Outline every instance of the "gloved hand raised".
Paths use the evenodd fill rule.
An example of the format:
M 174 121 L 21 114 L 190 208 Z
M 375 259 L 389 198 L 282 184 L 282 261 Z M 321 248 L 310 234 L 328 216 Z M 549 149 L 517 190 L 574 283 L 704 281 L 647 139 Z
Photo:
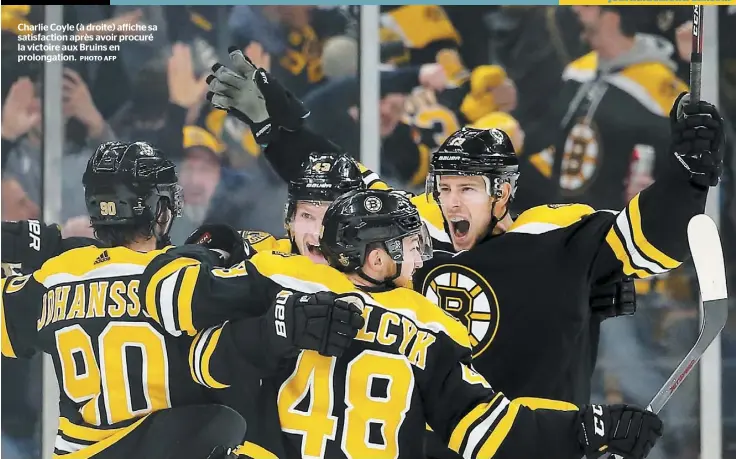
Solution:
M 217 63 L 212 67 L 212 74 L 207 77 L 208 89 L 207 98 L 214 107 L 226 111 L 249 125 L 256 140 L 260 145 L 266 145 L 278 135 L 279 128 L 291 131 L 298 129 L 309 113 L 298 99 L 265 70 L 257 68 L 237 47 L 229 47 L 230 68 Z
M 579 424 L 578 437 L 583 453 L 587 459 L 596 458 L 606 453 L 616 454 L 626 459 L 644 459 L 664 432 L 662 422 L 656 414 L 628 405 L 588 405 L 581 408 L 578 419 Z
M 670 119 L 672 140 L 671 149 L 682 167 L 686 170 L 689 175 L 691 183 L 704 187 L 708 187 L 717 185 L 723 170 L 723 152 L 721 151 L 724 141 L 723 119 L 715 106 L 705 101 L 701 101 L 695 104 L 689 104 L 690 95 L 682 92 L 675 102 L 669 114 Z
M 278 355 L 287 357 L 295 355 L 302 349 L 318 351 L 321 355 L 339 357 L 349 347 L 357 333 L 364 325 L 362 314 L 362 300 L 356 296 L 341 296 L 331 292 L 320 292 L 313 294 L 298 293 L 283 289 L 277 295 L 271 308 L 268 313 L 273 323 L 273 327 L 270 332 L 273 349 Z

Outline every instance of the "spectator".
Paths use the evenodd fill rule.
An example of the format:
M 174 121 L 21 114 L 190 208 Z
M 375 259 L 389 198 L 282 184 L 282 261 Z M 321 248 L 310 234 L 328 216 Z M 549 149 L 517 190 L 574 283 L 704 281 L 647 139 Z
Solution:
M 268 193 L 269 188 L 258 179 L 227 167 L 224 146 L 209 132 L 199 126 L 185 126 L 183 133 L 184 155 L 179 174 L 182 187 L 184 204 L 182 217 L 176 221 L 170 233 L 173 243 L 182 243 L 191 232 L 203 223 L 225 223 L 239 229 L 252 229 L 280 233 L 277 228 L 282 227 L 283 217 L 281 207 L 272 205 L 276 197 Z
M 40 216 L 40 210 L 37 204 L 31 200 L 19 182 L 14 177 L 4 176 L 1 182 L 1 192 L 0 197 L 1 201 L 2 221 L 13 221 L 33 219 L 38 219 Z
M 70 68 L 64 68 L 62 116 L 68 131 L 75 123 L 81 130 L 67 134 L 63 150 L 64 154 L 61 164 L 43 164 L 42 153 L 43 140 L 40 99 L 37 94 L 38 90 L 27 78 L 21 78 L 11 88 L 5 100 L 3 110 L 7 113 L 16 113 L 16 116 L 4 116 L 2 121 L 3 157 L 3 172 L 12 174 L 34 203 L 41 203 L 42 179 L 42 167 L 56 168 L 64 174 L 62 184 L 65 198 L 62 213 L 64 219 L 84 213 L 85 209 L 81 189 L 81 173 L 84 169 L 84 165 L 95 148 L 104 141 L 115 140 L 114 134 L 97 109 L 87 86 L 78 74 Z
M 273 74 L 292 90 L 297 97 L 302 97 L 315 86 L 324 81 L 321 58 L 322 50 L 322 39 L 327 38 L 318 36 L 311 24 L 311 13 L 315 7 L 310 5 L 278 6 L 273 5 L 255 6 L 238 5 L 234 7 L 229 22 L 232 43 L 244 49 L 251 41 L 259 41 L 268 53 L 274 57 Z
M 194 74 L 193 60 L 190 47 L 178 43 L 172 46 L 171 55 L 167 60 L 157 59 L 149 61 L 134 80 L 131 100 L 118 112 L 111 122 L 122 138 L 131 141 L 147 141 L 155 145 L 171 157 L 181 157 L 182 129 L 187 121 L 195 119 L 203 101 L 206 90 L 205 75 L 198 76 Z

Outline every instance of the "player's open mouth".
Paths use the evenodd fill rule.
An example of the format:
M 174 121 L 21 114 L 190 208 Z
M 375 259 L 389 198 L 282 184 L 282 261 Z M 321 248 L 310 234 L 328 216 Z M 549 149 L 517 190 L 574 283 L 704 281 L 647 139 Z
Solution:
M 323 257 L 323 255 L 319 247 L 319 246 L 308 243 L 306 243 L 307 251 L 309 255 L 316 257 Z
M 457 239 L 463 239 L 468 235 L 470 227 L 470 222 L 462 218 L 455 217 L 450 220 L 450 228 L 453 236 Z

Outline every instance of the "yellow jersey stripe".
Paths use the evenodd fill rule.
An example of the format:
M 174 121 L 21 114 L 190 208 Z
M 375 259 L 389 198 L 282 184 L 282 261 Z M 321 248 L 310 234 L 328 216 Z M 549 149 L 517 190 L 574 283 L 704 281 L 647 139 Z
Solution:
M 211 358 L 216 348 L 222 332 L 223 325 L 214 331 L 211 335 L 202 354 L 201 365 L 201 372 L 202 378 L 207 387 L 217 389 L 221 389 L 229 387 L 229 385 L 223 384 L 217 381 L 210 373 L 210 364 Z
M 571 403 L 563 401 L 532 397 L 520 397 L 513 400 L 513 402 L 524 406 L 532 410 L 543 409 L 562 411 L 578 411 L 579 407 Z
M 38 282 L 45 285 L 63 283 L 76 281 L 80 278 L 88 278 L 96 271 L 108 271 L 119 272 L 123 275 L 130 275 L 142 272 L 149 263 L 157 256 L 170 250 L 173 246 L 144 253 L 135 251 L 124 247 L 106 248 L 100 248 L 93 246 L 89 246 L 71 250 L 51 259 L 47 260 L 39 270 L 35 271 L 34 276 Z M 109 261 L 101 264 L 96 264 L 97 258 L 106 251 Z
M 53 454 L 53 459 L 88 459 L 99 453 L 109 447 L 118 442 L 145 421 L 148 417 L 148 415 L 143 417 L 131 425 L 127 427 L 116 430 L 113 434 L 97 442 L 78 451 L 62 455 Z M 68 433 L 64 430 L 65 435 Z
M 649 242 L 643 232 L 641 221 L 641 217 L 639 203 L 640 194 L 637 194 L 630 202 L 628 206 L 630 218 L 630 223 L 633 235 L 633 239 L 636 246 L 641 251 L 643 255 L 657 263 L 663 268 L 668 269 L 675 269 L 682 263 L 670 257 L 662 252 Z
M 490 402 L 478 405 L 474 408 L 460 420 L 452 431 L 448 445 L 449 448 L 459 454 L 463 443 L 470 433 L 469 431 L 472 425 L 486 413 L 497 405 L 497 401 L 503 396 L 499 392 Z
M 497 424 L 488 438 L 482 445 L 478 453 L 478 457 L 486 457 L 490 458 L 494 456 L 507 436 L 518 414 L 521 405 L 515 402 L 511 402 L 506 413 Z
M 2 356 L 10 358 L 17 358 L 13 346 L 9 337 L 5 319 L 4 300 L 7 278 L 3 278 L 0 282 L 0 291 L 2 291 L 2 295 L 0 297 L 0 326 L 1 340 L 0 347 Z
M 195 328 L 193 322 L 192 305 L 195 287 L 201 269 L 201 265 L 197 265 L 185 268 L 180 288 L 177 296 L 178 304 L 177 310 L 180 329 L 186 332 L 191 336 L 195 333 Z
M 122 430 L 122 428 L 114 429 L 99 429 L 92 427 L 78 425 L 73 423 L 68 419 L 64 417 L 59 417 L 59 430 L 67 436 L 73 439 L 82 440 L 88 442 L 99 442 Z
M 196 354 L 196 350 L 200 345 L 200 341 L 202 340 L 203 336 L 207 330 L 199 332 L 195 337 L 190 346 L 188 358 L 189 365 L 192 378 L 197 383 L 201 384 L 200 379 L 197 374 L 198 367 L 195 358 Z
M 161 319 L 161 315 L 159 311 L 162 298 L 157 292 L 162 282 L 177 271 L 186 267 L 198 264 L 194 259 L 181 257 L 183 258 L 177 258 L 166 264 L 152 276 L 147 286 L 145 294 L 145 309 L 153 320 L 163 325 Z
M 641 278 L 645 278 L 650 276 L 650 274 L 633 266 L 630 260 L 629 255 L 619 237 L 615 232 L 615 228 L 611 228 L 607 234 L 605 239 L 615 256 L 623 265 L 623 272 L 628 276 L 635 276 Z

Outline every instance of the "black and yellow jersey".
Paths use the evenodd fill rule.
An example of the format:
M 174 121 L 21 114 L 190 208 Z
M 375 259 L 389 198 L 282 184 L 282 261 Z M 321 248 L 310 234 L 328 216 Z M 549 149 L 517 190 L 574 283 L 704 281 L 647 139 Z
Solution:
M 422 457 L 425 426 L 427 422 L 445 440 L 451 449 L 468 457 L 491 458 L 541 457 L 549 455 L 564 458 L 578 457 L 580 453 L 576 431 L 577 406 L 565 403 L 542 400 L 513 401 L 496 391 L 470 366 L 471 350 L 466 327 L 414 291 L 402 288 L 370 293 L 358 290 L 345 275 L 325 265 L 315 265 L 306 257 L 263 252 L 256 255 L 228 278 L 217 280 L 239 284 L 257 271 L 283 289 L 308 293 L 327 291 L 360 295 L 366 301 L 363 313 L 367 323 L 341 358 L 324 357 L 313 351 L 303 351 L 285 363 L 273 378 L 263 379 L 261 395 L 277 410 L 285 450 L 282 459 L 302 457 L 369 458 Z M 238 377 L 231 371 L 239 351 L 234 322 L 201 331 L 197 338 L 209 343 L 193 367 L 195 372 L 209 374 L 218 387 L 236 388 Z
M 167 332 L 160 322 L 171 311 L 172 303 L 153 306 L 147 301 L 141 286 L 141 278 L 148 263 L 165 250 L 142 253 L 123 248 L 99 248 L 91 246 L 71 250 L 49 260 L 31 274 L 3 279 L 0 306 L 0 324 L 2 328 L 2 356 L 11 358 L 30 357 L 39 350 L 52 356 L 60 391 L 60 418 L 54 453 L 69 459 L 88 458 L 119 441 L 153 412 L 180 405 L 206 403 L 205 391 L 191 380 L 187 357 L 192 338 L 185 335 L 178 338 Z M 199 322 L 196 311 L 187 310 L 187 301 L 178 302 L 179 321 Z
M 521 214 L 506 233 L 485 239 L 471 250 L 454 253 L 438 251 L 416 274 L 413 286 L 434 303 L 439 305 L 466 325 L 473 347 L 474 364 L 480 373 L 490 378 L 498 388 L 513 396 L 532 396 L 565 400 L 575 403 L 586 403 L 590 397 L 591 355 L 599 321 L 593 320 L 589 299 L 592 286 L 613 281 L 625 275 L 637 278 L 647 278 L 678 267 L 689 256 L 686 229 L 691 217 L 704 211 L 707 191 L 690 185 L 684 177 L 664 177 L 638 195 L 621 211 L 596 211 L 587 205 L 571 204 L 539 206 Z
M 585 203 L 595 208 L 620 209 L 627 203 L 626 186 L 634 161 L 641 161 L 642 170 L 656 179 L 666 166 L 670 142 L 669 111 L 678 95 L 687 90 L 687 85 L 676 77 L 673 64 L 659 49 L 655 37 L 638 37 L 633 51 L 616 62 L 602 62 L 594 51 L 568 64 L 563 74 L 564 86 L 545 123 L 527 133 L 535 153 L 528 158 L 531 167 L 523 172 L 534 186 L 520 189 L 520 199 L 527 205 L 538 205 L 549 201 Z

